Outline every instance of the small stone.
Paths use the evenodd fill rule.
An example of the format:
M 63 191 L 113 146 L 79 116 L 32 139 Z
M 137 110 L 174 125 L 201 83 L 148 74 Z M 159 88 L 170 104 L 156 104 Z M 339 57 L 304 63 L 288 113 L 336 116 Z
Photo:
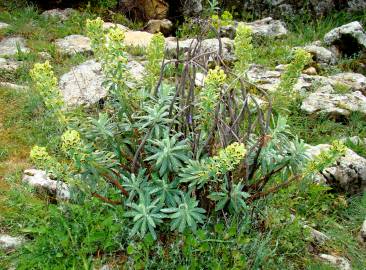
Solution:
M 84 53 L 91 54 L 92 52 L 91 43 L 89 38 L 85 36 L 79 35 L 70 35 L 60 39 L 55 40 L 55 44 L 59 51 L 63 54 L 69 55 L 73 55 L 77 53 Z
M 42 14 L 44 17 L 57 18 L 63 21 L 67 20 L 75 10 L 71 8 L 61 9 L 60 9 L 56 8 L 58 9 L 53 9 L 45 11 Z
M 13 237 L 8 235 L 2 234 L 0 234 L 0 249 L 7 250 L 5 251 L 13 250 L 21 246 L 21 245 L 24 241 L 24 239 L 20 237 Z
M 304 228 L 308 229 L 312 238 L 317 244 L 322 245 L 327 241 L 330 239 L 327 235 L 309 226 L 305 225 L 304 224 Z
M 352 270 L 350 262 L 347 259 L 343 257 L 335 256 L 327 254 L 319 254 L 319 256 L 322 260 L 326 261 L 335 267 L 336 267 L 341 270 Z
M 8 37 L 10 38 L 6 38 L 0 41 L 0 57 L 9 56 L 13 56 L 19 53 L 19 51 L 23 53 L 27 53 L 29 52 L 29 48 L 26 47 L 25 43 L 25 39 L 21 37 Z
M 107 265 L 103 265 L 99 270 L 112 270 L 113 269 L 110 265 L 106 264 Z
M 52 57 L 48 52 L 39 52 L 38 55 L 39 57 L 45 60 L 49 60 L 53 58 Z
M 366 244 L 366 219 L 365 219 L 362 225 L 360 232 L 360 242 L 364 244 Z
M 45 192 L 61 200 L 66 200 L 70 199 L 70 188 L 67 184 L 63 182 L 50 179 L 50 178 L 45 171 L 33 169 L 29 169 L 24 171 L 24 173 L 22 181 L 27 184 L 34 188 L 41 193 Z
M 10 25 L 6 23 L 2 22 L 0 22 L 0 30 L 6 29 L 6 28 L 10 27 Z
M 196 73 L 195 81 L 195 85 L 198 87 L 202 87 L 204 86 L 205 74 L 201 73 Z
M 172 33 L 171 32 L 173 27 L 173 23 L 169 20 L 168 19 L 165 19 L 161 20 L 149 20 L 147 24 L 144 28 L 144 30 L 148 32 L 153 34 L 161 32 L 163 35 L 167 36 Z
M 302 74 L 303 73 L 311 76 L 313 75 L 317 75 L 317 73 L 316 68 L 312 67 L 308 67 L 307 69 L 303 70 Z

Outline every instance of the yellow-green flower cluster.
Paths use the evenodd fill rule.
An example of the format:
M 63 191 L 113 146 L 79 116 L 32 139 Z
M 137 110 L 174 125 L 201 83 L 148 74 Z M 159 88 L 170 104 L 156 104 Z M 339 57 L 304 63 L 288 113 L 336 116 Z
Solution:
M 61 135 L 62 146 L 62 150 L 67 153 L 68 151 L 73 150 L 77 150 L 81 148 L 81 143 L 82 145 L 80 134 L 75 130 L 68 130 Z
M 30 153 L 30 157 L 33 162 L 37 164 L 42 163 L 46 163 L 50 161 L 51 159 L 50 155 L 48 153 L 45 147 L 35 146 L 31 149 Z
M 86 24 L 86 29 L 87 35 L 91 40 L 91 45 L 94 52 L 98 59 L 99 58 L 100 58 L 103 53 L 103 52 L 105 45 L 105 36 L 103 28 L 104 21 L 101 18 L 97 17 L 99 18 L 93 20 L 87 19 Z
M 242 73 L 246 71 L 248 67 L 248 66 L 252 61 L 253 50 L 252 39 L 252 32 L 251 28 L 243 23 L 239 23 L 239 24 L 236 31 L 236 35 L 234 41 L 234 51 L 236 58 L 235 68 L 237 72 Z
M 331 146 L 328 150 L 324 151 L 323 151 L 309 162 L 308 163 L 305 169 L 304 173 L 305 175 L 309 175 L 322 171 L 327 167 L 330 166 L 336 162 L 338 158 L 345 154 L 347 150 L 347 148 L 342 142 L 338 141 L 333 141 Z
M 150 91 L 152 92 L 160 76 L 161 64 L 164 58 L 165 46 L 165 40 L 164 36 L 160 33 L 156 33 L 152 38 L 147 48 L 147 53 L 146 51 L 147 57 L 146 72 L 145 83 L 148 88 L 152 90 Z
M 124 86 L 127 80 L 128 74 L 126 66 L 128 61 L 125 51 L 125 47 L 124 42 L 125 34 L 122 29 L 116 28 L 111 28 L 106 35 L 107 43 L 105 49 L 102 56 L 103 68 L 104 73 L 110 82 L 111 82 L 116 86 Z
M 285 72 L 282 74 L 280 83 L 278 87 L 278 91 L 282 91 L 288 93 L 292 93 L 293 88 L 297 81 L 302 71 L 306 65 L 310 63 L 311 59 L 312 59 L 311 54 L 302 49 L 298 49 L 295 53 L 293 61 L 287 66 Z
M 63 114 L 62 110 L 64 103 L 63 99 L 57 85 L 57 79 L 54 74 L 52 67 L 48 61 L 44 63 L 36 63 L 33 68 L 30 72 L 30 76 L 34 84 L 35 88 L 42 97 L 44 103 L 47 109 L 54 113 L 58 116 L 60 121 L 66 120 Z
M 113 44 L 117 42 L 122 44 L 125 38 L 125 32 L 119 28 L 117 26 L 116 28 L 112 28 L 108 31 L 107 36 L 107 40 Z
M 224 149 L 221 149 L 218 154 L 212 158 L 212 163 L 210 164 L 211 170 L 213 170 L 216 174 L 217 175 L 222 175 L 229 171 L 230 171 L 234 170 L 237 165 L 242 161 L 245 156 L 247 151 L 246 152 L 245 145 L 242 143 L 234 142 L 228 146 Z
M 215 14 L 211 16 L 212 24 L 215 28 L 218 28 L 220 26 L 227 26 L 232 24 L 233 22 L 233 15 L 228 11 L 224 11 L 221 16 L 221 19 L 219 15 Z
M 204 127 L 208 127 L 210 122 L 211 122 L 215 107 L 220 97 L 221 87 L 225 82 L 227 77 L 224 71 L 220 67 L 216 66 L 215 69 L 209 70 L 204 82 L 204 86 L 199 95 L 200 101 L 199 107 L 200 113 Z
M 224 71 L 218 66 L 216 66 L 215 69 L 210 69 L 204 81 L 205 86 L 206 85 L 212 85 L 220 87 L 222 85 L 223 85 L 226 80 L 227 77 Z
M 294 59 L 286 68 L 284 73 L 282 74 L 280 82 L 276 91 L 275 92 L 275 96 L 273 99 L 273 106 L 275 111 L 282 113 L 288 113 L 288 109 L 291 104 L 295 101 L 298 96 L 299 92 L 292 90 L 297 81 L 301 73 L 304 68 L 311 60 L 311 55 L 303 49 L 298 49 L 295 53 Z
M 45 147 L 35 146 L 31 149 L 30 153 L 30 157 L 33 163 L 40 169 L 44 169 L 56 175 L 57 176 L 61 174 L 63 170 L 61 165 L 54 157 L 50 156 Z

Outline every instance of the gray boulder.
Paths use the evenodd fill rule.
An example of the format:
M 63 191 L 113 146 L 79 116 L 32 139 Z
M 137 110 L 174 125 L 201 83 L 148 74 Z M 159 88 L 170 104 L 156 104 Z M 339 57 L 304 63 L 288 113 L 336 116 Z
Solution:
M 324 182 L 332 187 L 337 191 L 346 192 L 350 194 L 354 194 L 361 193 L 366 191 L 366 159 L 360 156 L 348 148 L 345 155 L 338 160 L 335 164 L 325 169 L 319 176 L 323 180 L 320 182 Z M 315 146 L 309 146 L 307 153 L 310 158 L 313 158 L 319 155 L 323 151 L 327 151 L 331 146 L 327 144 L 322 144 Z
M 66 200 L 70 199 L 70 186 L 65 183 L 60 181 L 52 180 L 46 172 L 41 170 L 33 169 L 29 169 L 24 171 L 24 173 L 22 181 L 30 186 L 34 188 L 39 192 L 48 194 L 55 197 L 60 200 Z
M 202 4 L 202 0 L 183 0 L 182 2 L 181 0 L 182 11 L 185 16 L 193 16 L 198 15 L 202 12 L 203 8 Z
M 285 26 L 284 22 L 277 20 L 272 19 L 274 18 L 268 17 L 266 18 L 249 23 L 245 23 L 252 29 L 253 34 L 258 36 L 267 37 L 281 37 L 286 36 L 288 32 Z
M 286 28 L 285 23 L 279 20 L 274 20 L 271 16 L 263 19 L 248 23 L 243 23 L 251 28 L 253 35 L 256 37 L 279 38 L 287 35 L 288 31 Z M 239 23 L 240 22 L 234 22 L 233 25 L 223 26 L 220 28 L 221 34 L 224 37 L 235 38 L 236 29 Z
M 102 85 L 105 80 L 105 77 L 102 70 L 102 65 L 98 62 L 94 60 L 89 60 L 73 68 L 67 73 L 61 76 L 59 83 L 59 87 L 67 106 L 88 105 L 94 104 L 108 95 L 108 90 Z M 145 68 L 139 63 L 133 60 L 129 60 L 127 65 L 127 69 L 133 82 L 129 83 L 128 85 L 132 87 L 134 82 L 137 82 L 142 80 L 144 76 Z
M 68 55 L 73 55 L 77 53 L 83 53 L 90 54 L 92 53 L 91 42 L 89 38 L 85 36 L 79 35 L 70 35 L 60 39 L 55 40 L 55 44 L 60 53 Z
M 350 90 L 357 91 L 359 91 L 366 95 L 366 78 L 364 75 L 357 73 L 347 72 L 343 72 L 345 73 L 339 73 L 335 75 L 329 77 L 330 81 L 330 82 L 333 87 L 337 85 L 342 84 L 350 88 Z
M 355 21 L 350 23 L 334 29 L 327 33 L 324 37 L 324 41 L 327 46 L 332 46 L 337 54 L 341 54 L 343 55 L 350 56 L 361 51 L 366 49 L 366 34 L 362 26 L 358 21 Z
M 312 45 L 305 46 L 303 49 L 308 52 L 313 56 L 313 60 L 319 63 L 324 64 L 332 65 L 336 64 L 337 60 L 336 55 L 331 51 L 323 47 L 315 45 L 312 44 Z
M 21 37 L 10 37 L 8 38 L 4 38 L 4 39 L 0 41 L 0 57 L 8 56 L 12 56 L 16 55 L 19 51 L 23 53 L 25 53 L 29 52 L 29 48 L 26 47 L 25 43 L 25 39 Z
M 59 83 L 60 90 L 63 96 L 65 102 L 68 106 L 83 105 L 88 105 L 96 103 L 107 95 L 107 89 L 102 86 L 102 84 L 105 79 L 102 73 L 102 69 L 101 64 L 93 60 L 89 60 L 71 69 L 71 71 L 61 76 Z
M 220 42 L 216 37 L 211 39 L 207 39 L 203 40 L 197 54 L 212 53 L 212 55 L 208 54 L 202 57 L 210 62 L 214 61 L 213 56 L 219 54 Z M 221 54 L 222 60 L 227 61 L 225 62 L 230 62 L 234 61 L 233 46 L 233 40 L 226 38 L 221 38 L 222 50 Z M 186 52 L 191 48 L 193 49 L 197 43 L 197 39 L 187 39 L 178 41 L 180 50 Z M 166 40 L 166 50 L 171 53 L 175 53 L 176 51 L 177 41 L 168 37 Z
M 334 89 L 329 85 L 327 85 L 318 89 L 316 92 L 312 93 L 306 98 L 303 101 L 301 107 L 302 110 L 309 114 L 320 113 L 325 113 L 332 117 L 337 118 L 341 116 L 347 116 L 351 114 L 351 112 L 360 112 L 366 115 L 366 98 L 361 92 L 357 91 L 352 92 L 343 94 L 338 94 L 334 93 Z
M 21 62 L 19 61 L 14 60 L 6 58 L 1 58 L 0 56 L 0 70 L 6 71 L 8 72 L 12 72 L 19 68 L 19 67 L 21 64 Z
M 44 11 L 41 15 L 47 18 L 57 18 L 63 21 L 67 20 L 75 10 L 71 8 L 61 9 L 56 8 L 58 9 L 53 9 Z

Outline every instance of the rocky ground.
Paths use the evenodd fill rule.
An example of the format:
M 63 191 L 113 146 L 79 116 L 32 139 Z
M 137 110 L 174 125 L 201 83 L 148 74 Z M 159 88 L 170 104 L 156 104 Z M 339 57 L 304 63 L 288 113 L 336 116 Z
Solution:
M 319 115 L 336 122 L 344 122 L 354 113 L 361 115 L 361 125 L 366 125 L 366 72 L 362 74 L 338 69 L 338 64 L 350 55 L 359 55 L 366 50 L 366 33 L 361 23 L 357 21 L 350 22 L 333 29 L 324 35 L 321 40 L 313 40 L 301 46 L 313 56 L 313 63 L 304 69 L 295 87 L 301 96 L 300 110 L 303 117 L 315 118 Z M 12 28 L 11 22 L 0 22 L 0 31 L 7 33 L 0 39 L 0 89 L 5 89 L 22 94 L 30 90 L 27 80 L 16 80 L 10 79 L 27 65 L 29 53 L 38 59 L 56 61 L 65 58 L 77 59 L 75 66 L 71 64 L 64 70 L 60 68 L 59 86 L 66 104 L 71 107 L 82 105 L 92 106 L 107 96 L 108 92 L 102 84 L 104 80 L 100 64 L 94 58 L 89 38 L 79 33 L 70 33 L 52 41 L 53 55 L 49 51 L 35 51 L 26 36 L 22 36 L 18 33 L 6 32 Z M 123 29 L 126 35 L 125 42 L 131 52 L 128 66 L 132 75 L 136 81 L 142 80 L 144 73 L 144 55 L 136 55 L 136 48 L 143 51 L 149 43 L 154 33 L 161 31 L 167 35 L 165 44 L 167 55 L 173 57 L 177 44 L 183 52 L 195 43 L 194 39 L 178 39 L 169 36 L 172 25 L 168 20 L 153 20 L 147 24 L 144 31 L 131 30 L 126 26 L 109 22 L 104 24 L 104 28 L 117 27 Z M 333 166 L 324 170 L 317 178 L 318 183 L 325 183 L 339 192 L 345 192 L 349 194 L 361 194 L 366 191 L 366 157 L 349 148 L 346 154 Z M 36 192 L 45 193 L 62 200 L 69 199 L 70 190 L 68 186 L 53 179 L 43 171 L 27 167 L 22 178 L 22 183 L 34 187 Z M 263 66 L 254 61 L 246 75 L 249 81 L 270 92 L 276 91 L 285 64 Z M 284 22 L 268 18 L 246 24 L 251 27 L 255 37 L 268 40 L 285 38 L 290 34 Z M 224 61 L 230 64 L 234 59 L 232 38 L 235 34 L 236 25 L 222 28 L 222 56 Z M 0 226 L 0 248 L 9 253 L 30 239 L 20 235 L 9 235 Z M 340 269 L 352 269 L 352 262 L 343 254 L 326 254 L 314 252 L 314 256 Z M 70 9 L 63 10 L 50 10 L 43 13 L 42 17 L 62 22 L 67 22 L 74 11 Z M 216 38 L 202 41 L 201 52 L 218 51 L 220 44 Z M 310 227 L 311 232 L 318 245 L 326 245 L 330 238 L 324 233 Z M 351 140 L 353 144 L 366 148 L 365 134 L 354 134 L 360 136 L 339 138 L 346 141 Z M 324 144 L 309 146 L 309 154 L 314 157 L 330 145 Z M 359 242 L 365 244 L 366 234 L 366 220 L 359 224 Z M 0 112 L 0 131 L 6 133 L 5 119 Z M 199 74 L 196 79 L 196 83 L 199 87 L 206 74 Z M 10 173 L 6 169 L 0 179 L 0 185 Z M 4 138 L 0 137 L 1 144 L 7 142 Z M 1 166 L 8 166 L 5 162 Z M 325 73 L 324 70 L 333 70 Z M 55 60 L 55 54 L 59 59 Z M 346 125 L 342 128 L 347 129 Z

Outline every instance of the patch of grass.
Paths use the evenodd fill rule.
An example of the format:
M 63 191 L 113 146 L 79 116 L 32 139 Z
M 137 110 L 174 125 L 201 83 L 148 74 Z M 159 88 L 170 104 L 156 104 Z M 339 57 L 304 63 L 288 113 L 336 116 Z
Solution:
M 54 205 L 50 205 L 44 208 L 46 214 L 43 218 L 37 213 L 37 221 L 34 223 L 27 221 L 26 227 L 22 228 L 21 231 L 35 239 L 30 241 L 18 252 L 14 254 L 13 258 L 18 270 L 19 269 L 90 269 L 100 257 L 110 255 L 120 250 L 126 237 L 126 227 L 124 224 L 123 213 L 123 209 L 115 207 L 111 207 L 96 200 L 91 200 L 78 205 L 66 203 L 58 206 Z M 30 218 L 26 216 L 23 218 Z
M 338 121 L 331 119 L 326 115 L 308 115 L 300 109 L 301 102 L 297 102 L 290 110 L 289 118 L 288 122 L 294 134 L 309 144 L 316 144 L 329 143 L 334 140 L 338 140 L 342 138 L 353 137 L 353 136 L 366 137 L 365 116 L 361 113 L 354 112 L 347 118 L 342 121 Z

